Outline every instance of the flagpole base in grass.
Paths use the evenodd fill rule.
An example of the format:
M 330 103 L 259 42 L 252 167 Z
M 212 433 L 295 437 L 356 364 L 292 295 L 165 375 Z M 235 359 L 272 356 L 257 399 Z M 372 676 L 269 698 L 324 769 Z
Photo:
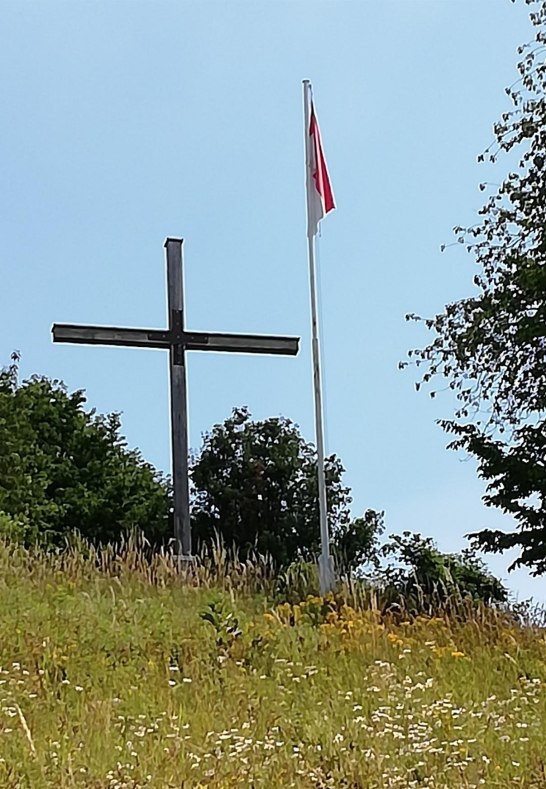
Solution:
M 319 571 L 320 591 L 321 596 L 324 596 L 333 590 L 335 586 L 335 575 L 333 561 L 333 557 L 321 555 L 318 562 Z
M 181 554 L 172 554 L 172 560 L 180 566 L 187 566 L 192 565 L 196 563 L 197 557 L 193 555 Z

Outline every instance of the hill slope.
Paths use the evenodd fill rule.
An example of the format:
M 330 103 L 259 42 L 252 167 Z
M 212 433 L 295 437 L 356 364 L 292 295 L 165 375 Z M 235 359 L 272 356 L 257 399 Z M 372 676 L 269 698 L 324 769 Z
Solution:
M 465 621 L 421 617 L 405 622 L 382 618 L 377 610 L 358 610 L 339 600 L 310 599 L 298 606 L 272 604 L 263 593 L 251 593 L 252 569 L 241 565 L 226 576 L 223 569 L 201 570 L 185 581 L 164 558 L 152 567 L 128 550 L 121 561 L 106 551 L 97 570 L 97 555 L 45 558 L 0 544 L 0 785 L 5 788 L 86 787 L 99 789 L 189 787 L 463 787 L 541 787 L 545 786 L 546 720 L 546 643 L 542 629 L 517 627 L 499 614 L 480 610 Z

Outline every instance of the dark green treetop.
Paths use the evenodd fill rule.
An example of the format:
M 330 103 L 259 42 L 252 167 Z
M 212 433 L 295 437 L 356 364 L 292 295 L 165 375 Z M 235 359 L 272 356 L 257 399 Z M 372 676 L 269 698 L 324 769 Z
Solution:
M 271 555 L 279 567 L 300 559 L 310 559 L 320 551 L 317 485 L 317 459 L 315 447 L 303 439 L 296 425 L 286 418 L 276 417 L 254 422 L 247 408 L 236 408 L 224 423 L 215 425 L 210 433 L 205 434 L 202 448 L 192 465 L 192 528 L 195 541 L 210 541 L 218 534 L 228 546 L 236 545 L 244 556 L 253 550 Z M 380 514 L 369 511 L 362 518 L 352 519 L 349 510 L 351 499 L 349 490 L 342 482 L 343 466 L 335 454 L 325 459 L 329 526 L 339 561 L 349 570 L 371 559 L 375 551 L 377 538 L 383 527 Z
M 11 366 L 0 372 L 0 510 L 16 528 L 17 536 L 27 542 L 38 541 L 47 544 L 60 544 L 73 529 L 96 543 L 117 540 L 125 530 L 140 529 L 149 540 L 155 542 L 169 535 L 169 494 L 167 482 L 154 468 L 143 460 L 138 450 L 129 450 L 120 434 L 120 419 L 117 413 L 101 416 L 84 409 L 86 399 L 82 391 L 69 394 L 62 383 L 37 376 L 18 384 L 16 356 Z

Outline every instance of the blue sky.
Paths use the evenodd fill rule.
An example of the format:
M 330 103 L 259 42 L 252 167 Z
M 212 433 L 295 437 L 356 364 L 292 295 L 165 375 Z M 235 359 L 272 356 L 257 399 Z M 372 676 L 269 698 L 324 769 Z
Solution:
M 202 433 L 228 416 L 233 406 L 247 404 L 256 418 L 282 414 L 298 422 L 306 439 L 314 439 L 306 247 L 301 80 L 311 79 L 338 210 L 323 222 L 319 253 L 327 448 L 342 457 L 356 515 L 369 507 L 384 510 L 388 533 L 409 529 L 433 536 L 444 551 L 461 549 L 466 531 L 511 524 L 499 513 L 483 508 L 474 462 L 445 450 L 447 439 L 434 420 L 452 415 L 453 403 L 447 393 L 433 401 L 414 390 L 416 372 L 396 369 L 408 349 L 427 342 L 424 330 L 403 320 L 407 311 L 431 316 L 446 303 L 471 294 L 474 263 L 457 246 L 440 254 L 440 244 L 452 241 L 452 226 L 472 223 L 481 204 L 480 180 L 499 181 L 510 164 L 493 169 L 476 164 L 476 156 L 492 140 L 492 124 L 509 105 L 503 88 L 516 79 L 516 47 L 532 36 L 526 5 L 503 0 L 313 0 L 70 2 L 3 2 L 0 35 L 0 184 L 0 363 L 6 363 L 14 347 L 22 351 L 22 374 L 40 373 L 64 380 L 70 389 L 83 388 L 97 411 L 122 411 L 124 435 L 157 467 L 170 470 L 167 359 L 162 352 L 52 345 L 49 331 L 53 321 L 160 327 L 165 323 L 164 238 L 184 237 L 187 326 L 192 329 L 301 335 L 303 348 L 297 358 L 194 354 L 189 359 L 190 442 L 198 450 Z M 543 583 L 519 572 L 506 576 L 509 556 L 491 557 L 488 563 L 520 596 L 546 600 Z

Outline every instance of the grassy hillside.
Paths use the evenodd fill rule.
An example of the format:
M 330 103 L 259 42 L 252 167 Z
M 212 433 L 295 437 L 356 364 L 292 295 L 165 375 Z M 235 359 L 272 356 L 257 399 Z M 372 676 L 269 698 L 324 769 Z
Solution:
M 275 604 L 267 597 L 260 569 L 247 565 L 205 567 L 185 577 L 166 559 L 158 558 L 151 566 L 128 549 L 120 560 L 111 551 L 100 556 L 77 553 L 49 560 L 0 544 L 0 786 L 5 789 L 55 787 L 137 788 L 196 787 L 450 787 L 544 787 L 546 783 L 545 632 L 539 628 L 521 627 L 496 613 L 461 611 L 461 617 L 384 618 L 373 605 L 357 605 L 351 595 L 329 600 L 311 598 L 299 605 Z

